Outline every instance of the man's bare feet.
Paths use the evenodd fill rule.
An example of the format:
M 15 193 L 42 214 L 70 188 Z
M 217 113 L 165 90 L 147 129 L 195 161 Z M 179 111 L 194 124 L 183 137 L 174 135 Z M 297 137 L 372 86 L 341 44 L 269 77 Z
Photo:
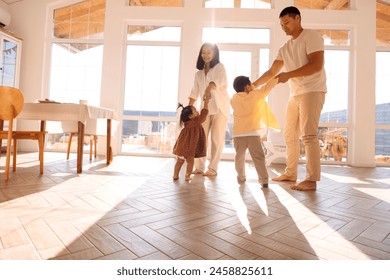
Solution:
M 297 179 L 289 176 L 285 174 L 283 174 L 279 176 L 271 179 L 274 181 L 285 181 L 296 182 Z
M 313 181 L 305 180 L 294 186 L 291 186 L 291 189 L 296 190 L 303 191 L 307 191 L 316 190 L 316 185 L 317 187 L 316 181 Z

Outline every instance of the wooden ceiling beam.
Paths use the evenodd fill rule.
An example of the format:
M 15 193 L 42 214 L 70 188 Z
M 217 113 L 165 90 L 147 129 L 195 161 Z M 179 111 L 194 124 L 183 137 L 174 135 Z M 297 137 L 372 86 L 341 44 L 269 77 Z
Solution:
M 348 0 L 334 0 L 330 2 L 329 3 L 324 9 L 327 10 L 341 10 L 344 6 L 344 5 L 348 4 Z
M 89 0 L 59 9 L 55 10 L 54 15 L 54 33 L 57 38 L 71 38 L 75 39 L 92 37 L 104 31 L 105 10 L 106 0 Z M 378 1 L 376 5 L 376 13 L 377 39 L 389 42 L 390 32 L 390 5 L 385 4 Z M 295 5 L 302 9 L 319 9 L 334 10 L 347 9 L 348 0 L 295 0 Z M 181 7 L 184 0 L 129 0 L 130 5 L 139 6 L 164 6 Z M 326 35 L 335 40 L 346 40 L 345 32 L 333 31 Z M 234 0 L 234 7 L 240 8 L 242 0 Z M 130 33 L 135 30 L 129 30 Z

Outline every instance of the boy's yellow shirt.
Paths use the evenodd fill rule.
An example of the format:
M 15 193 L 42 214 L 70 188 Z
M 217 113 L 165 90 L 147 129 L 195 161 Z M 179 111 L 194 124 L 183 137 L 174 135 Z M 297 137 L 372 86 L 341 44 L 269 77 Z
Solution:
M 248 93 L 244 92 L 239 92 L 233 95 L 230 101 L 233 111 L 233 135 L 243 134 L 259 130 L 264 127 L 270 127 L 280 131 L 279 125 L 271 109 L 265 99 L 278 82 L 278 78 L 274 78 L 264 85 L 259 88 Z

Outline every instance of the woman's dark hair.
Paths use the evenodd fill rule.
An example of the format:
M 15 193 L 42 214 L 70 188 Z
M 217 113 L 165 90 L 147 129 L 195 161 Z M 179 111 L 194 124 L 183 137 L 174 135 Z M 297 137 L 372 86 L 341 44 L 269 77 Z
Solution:
M 284 8 L 281 12 L 279 16 L 279 18 L 281 18 L 285 16 L 285 15 L 289 15 L 291 17 L 295 18 L 296 15 L 299 15 L 300 17 L 300 13 L 299 9 L 293 6 L 289 6 L 289 7 Z
M 184 123 L 190 120 L 190 116 L 192 115 L 192 107 L 194 106 L 189 105 L 185 107 L 180 103 L 178 103 L 178 108 L 176 109 L 182 108 L 182 111 L 180 117 L 180 126 L 183 126 Z
M 219 50 L 218 46 L 214 43 L 205 42 L 200 49 L 197 60 L 196 67 L 199 70 L 203 70 L 205 65 L 205 63 L 202 57 L 202 51 L 205 46 L 210 46 L 214 51 L 214 56 L 211 62 L 210 63 L 210 68 L 212 68 L 219 63 L 220 63 L 219 54 Z

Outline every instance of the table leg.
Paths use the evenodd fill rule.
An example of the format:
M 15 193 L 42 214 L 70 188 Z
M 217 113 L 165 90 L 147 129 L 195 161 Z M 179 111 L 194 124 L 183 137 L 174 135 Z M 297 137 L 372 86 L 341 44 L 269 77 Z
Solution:
M 113 155 L 111 145 L 111 119 L 107 119 L 107 135 L 106 152 L 106 162 L 108 166 L 112 161 L 113 159 Z
M 38 141 L 39 145 L 39 152 L 40 170 L 40 174 L 43 174 L 44 160 L 44 154 L 43 156 L 44 150 L 45 138 L 46 132 L 39 137 L 43 137 Z M 41 120 L 40 125 L 40 130 L 41 132 L 45 132 L 46 130 L 46 122 L 45 120 Z
M 82 173 L 83 155 L 84 137 L 84 133 L 85 127 L 84 123 L 80 122 L 78 122 L 78 134 L 77 153 L 77 173 Z

